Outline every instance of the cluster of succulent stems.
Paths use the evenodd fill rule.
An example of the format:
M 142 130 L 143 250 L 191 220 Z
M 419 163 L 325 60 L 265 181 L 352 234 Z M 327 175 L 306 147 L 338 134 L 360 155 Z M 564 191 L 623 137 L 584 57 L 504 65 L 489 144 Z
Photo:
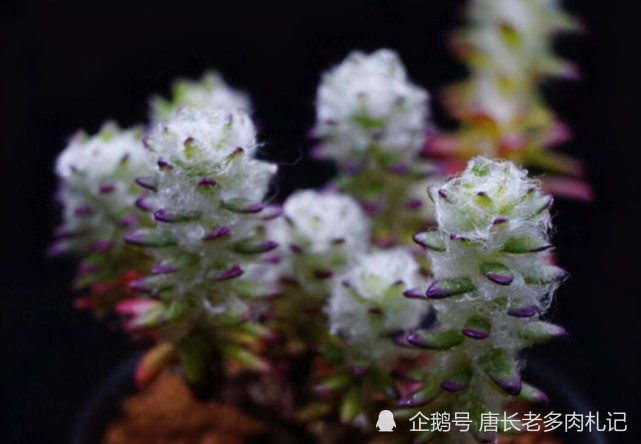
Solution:
M 370 439 L 379 411 L 393 409 L 398 418 L 437 412 L 470 412 L 472 436 L 479 442 L 494 442 L 497 435 L 479 431 L 480 413 L 504 411 L 514 399 L 544 403 L 546 394 L 521 380 L 523 348 L 567 335 L 564 329 L 544 320 L 555 290 L 567 274 L 554 264 L 549 232 L 552 197 L 545 192 L 546 181 L 533 180 L 519 164 L 542 158 L 555 122 L 536 92 L 537 76 L 558 73 L 559 62 L 549 51 L 546 33 L 552 28 L 569 29 L 571 21 L 563 14 L 546 24 L 544 16 L 534 15 L 532 27 L 516 28 L 493 7 L 484 11 L 474 4 L 469 35 L 499 35 L 486 46 L 465 46 L 473 77 L 456 97 L 463 125 L 456 137 L 437 133 L 429 120 L 428 93 L 410 82 L 397 54 L 386 49 L 369 54 L 355 52 L 323 76 L 316 101 L 318 118 L 312 131 L 317 155 L 337 162 L 339 174 L 324 191 L 300 190 L 278 204 L 265 198 L 278 166 L 255 157 L 258 143 L 248 96 L 227 86 L 218 74 L 208 72 L 200 82 L 180 81 L 171 99 L 155 98 L 147 130 L 123 130 L 109 125 L 94 137 L 76 136 L 59 158 L 57 168 L 64 219 L 51 253 L 72 252 L 82 259 L 74 286 L 85 293 L 77 304 L 100 314 L 117 313 L 124 329 L 148 348 L 135 375 L 141 387 L 148 385 L 162 370 L 175 368 L 199 397 L 214 397 L 235 403 L 301 441 L 338 442 Z M 477 93 L 488 72 L 521 87 L 501 96 L 509 110 L 536 102 L 535 112 L 513 115 L 503 122 L 471 106 L 487 106 Z M 464 433 L 398 431 L 378 442 L 467 442 Z M 525 72 L 503 72 L 485 52 L 506 49 Z M 455 163 L 466 165 L 454 175 L 439 151 L 456 143 Z M 503 160 L 505 142 L 525 143 Z M 533 38 L 536 51 L 518 45 Z M 540 117 L 539 132 L 529 131 Z M 489 151 L 491 158 L 471 155 Z

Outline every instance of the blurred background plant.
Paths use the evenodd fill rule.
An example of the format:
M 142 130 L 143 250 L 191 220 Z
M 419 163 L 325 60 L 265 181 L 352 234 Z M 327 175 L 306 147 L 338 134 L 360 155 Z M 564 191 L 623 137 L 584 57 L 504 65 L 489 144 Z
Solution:
M 452 133 L 441 133 L 427 142 L 426 155 L 439 158 L 444 169 L 449 172 L 460 170 L 466 160 L 475 155 L 505 158 L 545 175 L 543 185 L 545 190 L 559 196 L 588 201 L 592 198 L 591 187 L 584 181 L 584 170 L 581 162 L 553 149 L 570 139 L 571 131 L 547 105 L 540 89 L 545 80 L 555 77 L 572 80 L 579 79 L 579 69 L 556 54 L 553 49 L 554 37 L 563 33 L 577 32 L 582 29 L 579 21 L 562 10 L 558 0 L 477 0 L 469 2 L 466 11 L 467 26 L 452 35 L 450 44 L 469 72 L 469 79 L 442 90 L 442 100 L 450 114 L 460 122 L 460 128 Z

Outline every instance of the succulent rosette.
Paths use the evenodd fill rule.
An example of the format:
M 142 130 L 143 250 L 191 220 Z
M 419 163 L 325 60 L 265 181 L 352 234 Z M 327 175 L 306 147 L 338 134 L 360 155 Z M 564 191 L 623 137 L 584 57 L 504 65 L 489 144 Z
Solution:
M 279 244 L 282 261 L 280 268 L 284 277 L 293 278 L 309 295 L 323 301 L 330 292 L 332 277 L 346 269 L 358 254 L 366 252 L 369 247 L 370 237 L 370 220 L 354 199 L 344 194 L 333 192 L 320 192 L 311 190 L 297 191 L 287 199 L 283 206 L 283 215 L 267 226 L 268 236 Z
M 259 229 L 264 217 L 268 217 L 263 200 L 277 166 L 253 158 L 257 146 L 254 126 L 246 113 L 183 108 L 173 120 L 157 126 L 145 141 L 149 157 L 156 167 L 153 174 L 137 178 L 137 184 L 146 191 L 138 200 L 139 208 L 146 210 L 154 226 L 133 231 L 124 238 L 128 243 L 144 247 L 156 261 L 149 275 L 131 284 L 136 290 L 154 295 L 162 301 L 165 307 L 164 313 L 152 319 L 160 327 L 164 337 L 177 345 L 184 365 L 202 366 L 208 352 L 220 352 L 251 367 L 265 368 L 257 358 L 247 356 L 240 344 L 234 345 L 228 336 L 232 327 L 241 330 L 261 330 L 250 325 L 247 301 L 260 294 L 260 290 L 243 282 L 244 263 L 259 255 L 275 248 L 277 244 L 263 237 Z M 191 379 L 198 379 L 198 370 L 192 370 Z
M 321 157 L 336 161 L 343 174 L 336 181 L 337 188 L 354 196 L 374 219 L 374 235 L 380 243 L 389 244 L 401 238 L 409 239 L 409 233 L 426 227 L 432 215 L 417 210 L 418 201 L 413 197 L 413 188 L 438 172 L 431 165 L 420 159 L 429 126 L 428 93 L 410 81 L 398 55 L 390 50 L 382 49 L 369 54 L 354 51 L 341 63 L 324 74 L 318 89 L 316 103 L 317 116 L 313 134 L 320 141 L 315 153 Z
M 344 274 L 335 279 L 331 299 L 328 306 L 331 332 L 339 336 L 347 345 L 348 359 L 354 364 L 368 364 L 391 369 L 403 350 L 395 346 L 390 339 L 393 335 L 414 329 L 419 325 L 429 306 L 421 301 L 404 298 L 403 292 L 421 285 L 423 280 L 419 272 L 419 266 L 409 251 L 402 247 L 396 247 L 392 249 L 371 252 L 358 258 L 357 262 Z
M 551 197 L 542 193 L 538 181 L 528 178 L 527 172 L 508 162 L 475 157 L 462 174 L 433 189 L 431 195 L 435 202 L 438 228 L 415 236 L 416 242 L 427 249 L 433 272 L 433 279 L 427 288 L 414 289 L 405 293 L 408 298 L 425 300 L 436 312 L 435 324 L 414 331 L 406 336 L 407 345 L 434 351 L 433 365 L 427 369 L 423 386 L 405 401 L 405 406 L 414 407 L 425 405 L 424 412 L 434 405 L 454 411 L 468 411 L 476 425 L 471 430 L 481 442 L 492 442 L 494 435 L 480 432 L 478 426 L 481 412 L 500 412 L 507 400 L 517 397 L 532 401 L 546 400 L 544 393 L 522 381 L 520 373 L 522 365 L 519 355 L 520 350 L 533 344 L 565 336 L 565 329 L 541 320 L 551 302 L 555 290 L 567 273 L 550 262 L 551 246 L 549 238 Z M 440 396 L 449 391 L 450 397 Z
M 119 292 L 126 287 L 126 281 L 139 272 L 144 272 L 148 262 L 140 252 L 130 248 L 121 239 L 125 232 L 145 222 L 134 206 L 138 193 L 138 188 L 134 182 L 135 178 L 148 172 L 150 168 L 142 142 L 142 129 L 121 130 L 115 123 L 106 123 L 94 137 L 81 132 L 73 137 L 66 148 L 58 157 L 55 170 L 59 181 L 58 200 L 63 208 L 63 222 L 55 231 L 56 241 L 50 248 L 51 253 L 70 252 L 83 258 L 77 273 L 75 284 L 77 288 L 90 288 L 91 298 L 81 300 L 80 305 L 97 310 L 98 315 L 109 311 L 121 296 Z
M 426 155 L 440 159 L 441 166 L 452 173 L 463 168 L 468 160 L 476 155 L 505 158 L 523 166 L 552 174 L 543 180 L 543 188 L 556 195 L 584 200 L 591 200 L 591 189 L 582 179 L 584 171 L 580 162 L 552 148 L 569 141 L 571 134 L 566 125 L 557 118 L 547 105 L 540 91 L 541 83 L 548 78 L 558 77 L 573 79 L 578 78 L 578 69 L 554 53 L 552 37 L 560 33 L 575 32 L 581 28 L 577 20 L 563 11 L 557 0 L 478 0 L 470 3 L 467 13 L 469 26 L 455 34 L 452 42 L 455 50 L 469 69 L 470 77 L 459 84 L 445 88 L 443 96 L 444 103 L 452 115 L 461 121 L 461 128 L 455 133 L 444 133 L 432 138 L 426 145 Z
M 172 84 L 170 100 L 159 96 L 153 97 L 150 104 L 150 116 L 152 123 L 163 123 L 175 118 L 182 108 L 186 108 L 239 111 L 250 113 L 252 109 L 251 100 L 247 94 L 229 87 L 220 74 L 214 71 L 208 71 L 197 81 L 184 79 L 178 80 Z

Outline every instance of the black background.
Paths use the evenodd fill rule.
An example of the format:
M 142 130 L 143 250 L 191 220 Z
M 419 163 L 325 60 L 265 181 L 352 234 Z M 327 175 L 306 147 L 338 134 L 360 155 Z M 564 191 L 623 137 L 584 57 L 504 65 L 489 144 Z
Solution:
M 69 135 L 81 127 L 93 134 L 108 117 L 127 127 L 146 118 L 146 100 L 153 92 L 168 93 L 170 81 L 178 76 L 197 77 L 207 68 L 218 68 L 230 83 L 251 93 L 267 156 L 282 163 L 280 186 L 283 194 L 294 188 L 320 185 L 332 172 L 331 166 L 298 160 L 308 144 L 303 134 L 313 121 L 313 99 L 320 72 L 340 60 L 353 48 L 367 50 L 388 47 L 398 50 L 413 80 L 433 92 L 465 74 L 448 53 L 445 42 L 446 31 L 459 21 L 460 1 L 445 0 L 401 1 L 214 1 L 204 2 L 105 2 L 26 1 L 0 5 L 0 146 L 2 274 L 0 304 L 0 443 L 64 443 L 74 418 L 101 379 L 131 350 L 125 337 L 72 308 L 72 293 L 67 289 L 72 275 L 72 261 L 47 259 L 43 254 L 58 216 L 51 198 L 54 191 L 53 162 Z M 536 353 L 552 360 L 595 405 L 600 412 L 627 411 L 628 432 L 611 435 L 613 443 L 641 443 L 639 400 L 640 305 L 639 210 L 641 73 L 637 61 L 641 48 L 638 1 L 574 1 L 565 4 L 586 22 L 588 34 L 560 39 L 558 50 L 579 63 L 584 74 L 580 83 L 550 82 L 544 87 L 552 105 L 577 135 L 566 149 L 585 161 L 597 198 L 593 204 L 559 201 L 556 205 L 556 242 L 561 262 L 573 275 L 559 291 L 553 317 L 571 332 L 568 343 L 540 346 Z M 437 123 L 449 124 L 435 103 Z

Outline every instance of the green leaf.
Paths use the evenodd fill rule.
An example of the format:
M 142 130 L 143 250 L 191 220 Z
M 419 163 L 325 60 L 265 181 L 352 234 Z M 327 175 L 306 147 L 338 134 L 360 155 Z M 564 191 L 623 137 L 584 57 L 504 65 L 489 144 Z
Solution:
M 377 119 L 365 114 L 360 114 L 353 116 L 353 121 L 358 125 L 367 130 L 374 130 L 379 129 L 384 127 L 385 123 L 385 119 Z
M 342 422 L 348 423 L 355 419 L 358 414 L 362 412 L 365 402 L 360 387 L 352 387 L 341 401 L 340 410 L 340 417 Z
M 494 349 L 480 359 L 480 363 L 481 367 L 492 381 L 500 388 L 507 393 L 516 396 L 521 392 L 522 383 L 518 365 L 516 359 L 508 351 L 501 349 Z
M 220 348 L 222 354 L 226 357 L 246 368 L 246 369 L 261 372 L 268 371 L 270 367 L 268 363 L 247 349 L 236 346 L 223 345 Z
M 462 277 L 458 278 L 451 278 L 436 280 L 430 285 L 426 293 L 426 297 L 434 299 L 439 299 L 453 296 L 471 292 L 476 290 L 476 287 L 471 279 L 467 277 Z
M 559 267 L 551 265 L 536 265 L 538 266 L 530 267 L 522 272 L 525 283 L 533 285 L 546 285 L 563 280 L 567 277 L 568 273 Z
M 250 255 L 264 253 L 271 250 L 275 249 L 278 245 L 277 243 L 256 238 L 246 238 L 234 242 L 228 246 L 228 249 L 233 252 L 244 255 Z
M 206 365 L 205 361 L 206 349 L 200 341 L 192 339 L 185 339 L 179 343 L 177 347 L 179 356 L 182 366 L 184 376 L 186 380 L 192 383 L 199 383 L 203 381 L 206 374 Z
M 563 327 L 542 321 L 533 321 L 524 325 L 517 333 L 518 337 L 530 345 L 534 344 L 547 342 L 553 339 L 563 338 L 567 336 L 567 332 Z
M 504 265 L 500 263 L 486 263 L 481 265 L 480 270 L 483 275 L 489 280 L 499 285 L 505 286 L 509 285 L 513 282 L 514 276 L 510 269 Z
M 160 209 L 154 212 L 154 218 L 156 221 L 168 223 L 181 223 L 194 221 L 199 219 L 201 215 L 201 211 L 167 211 L 163 209 Z
M 465 322 L 464 327 L 461 333 L 465 336 L 472 339 L 484 339 L 489 336 L 491 329 L 491 321 L 487 317 L 480 315 L 473 315 Z
M 475 176 L 480 177 L 484 177 L 488 175 L 489 173 L 489 165 L 488 165 L 483 162 L 478 161 L 476 160 L 472 160 L 473 163 L 470 170 Z
M 460 332 L 455 330 L 439 331 L 429 331 L 419 330 L 410 334 L 407 338 L 408 342 L 421 348 L 436 350 L 447 350 L 460 344 L 464 341 L 464 337 Z
M 482 400 L 477 398 L 473 400 L 469 408 L 470 418 L 473 421 L 470 425 L 470 432 L 479 443 L 494 443 L 496 440 L 496 432 L 487 432 L 481 431 L 482 419 L 482 414 L 486 414 L 491 411 L 484 404 Z
M 492 208 L 493 206 L 493 202 L 491 198 L 484 192 L 478 192 L 473 198 L 474 201 L 479 207 L 484 208 Z
M 515 254 L 522 254 L 540 252 L 552 248 L 552 245 L 545 242 L 542 239 L 534 237 L 523 236 L 521 237 L 512 237 L 507 239 L 504 244 L 502 251 L 506 253 Z
M 440 385 L 437 377 L 432 377 L 425 380 L 424 384 L 416 391 L 404 399 L 399 402 L 399 406 L 406 408 L 413 408 L 422 406 L 427 404 L 436 398 L 441 392 Z
M 518 31 L 511 26 L 506 24 L 502 24 L 499 28 L 500 32 L 500 36 L 501 40 L 505 43 L 505 45 L 511 48 L 518 48 L 521 44 L 521 37 Z
M 246 200 L 242 199 L 232 199 L 234 200 L 225 201 L 221 202 L 221 207 L 226 210 L 233 212 L 246 214 L 257 213 L 263 210 L 264 206 L 258 203 L 252 203 Z
M 519 399 L 523 400 L 527 402 L 546 404 L 549 400 L 548 396 L 541 390 L 527 383 L 523 383 Z
M 441 382 L 440 387 L 444 390 L 448 391 L 453 392 L 464 390 L 468 386 L 470 381 L 472 377 L 472 369 L 467 366 L 462 366 L 455 369 Z
M 432 230 L 424 232 L 416 233 L 413 237 L 414 242 L 423 247 L 435 251 L 442 252 L 446 251 L 446 243 L 444 238 L 442 234 L 437 230 Z
M 553 198 L 550 196 L 541 194 L 537 192 L 533 192 L 531 196 L 524 204 L 531 209 L 531 213 L 530 218 L 534 218 L 538 216 L 548 209 L 553 203 Z
M 149 247 L 168 247 L 177 245 L 177 240 L 169 233 L 163 230 L 151 229 L 146 229 L 142 228 L 125 235 L 124 240 L 127 243 L 140 246 Z
M 195 305 L 191 299 L 172 301 L 165 310 L 165 316 L 168 321 L 172 322 L 178 319 L 191 307 Z
M 194 157 L 196 149 L 193 138 L 189 137 L 183 142 L 183 151 L 185 158 L 185 159 L 190 160 Z
M 321 381 L 315 388 L 319 390 L 325 390 L 334 391 L 342 389 L 350 385 L 352 381 L 352 376 L 348 373 L 340 373 L 340 374 L 332 376 Z

